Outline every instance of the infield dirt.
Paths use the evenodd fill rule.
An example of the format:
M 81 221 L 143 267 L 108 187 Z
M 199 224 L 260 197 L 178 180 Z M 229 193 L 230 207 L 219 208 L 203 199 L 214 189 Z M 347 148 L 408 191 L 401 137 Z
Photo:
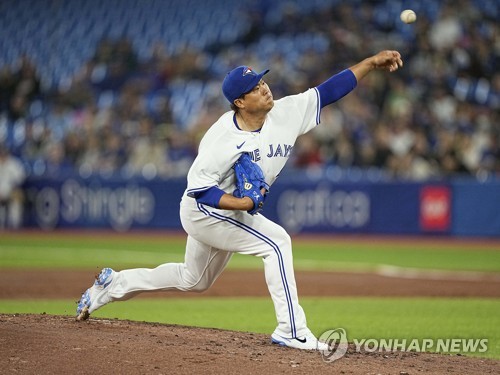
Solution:
M 384 353 L 357 353 L 352 346 L 345 357 L 332 363 L 324 362 L 318 352 L 289 349 L 270 344 L 268 335 L 118 320 L 91 319 L 86 322 L 76 322 L 73 317 L 42 315 L 0 315 L 1 338 L 0 343 L 2 373 L 31 374 L 258 374 L 473 374 L 498 374 L 500 361 L 461 356 L 408 352 Z
M 21 314 L 9 315 L 0 313 L 0 373 L 31 374 L 189 374 L 197 373 L 210 374 L 331 374 L 500 374 L 500 361 L 464 356 L 409 352 L 356 353 L 351 346 L 345 357 L 332 363 L 324 362 L 319 353 L 278 347 L 270 343 L 269 335 L 120 320 L 92 319 L 86 322 L 76 322 L 73 316 L 29 315 Z M 371 274 L 315 272 L 297 272 L 300 296 L 423 296 L 500 297 L 500 280 L 486 276 L 473 281 L 447 280 L 420 280 L 382 276 Z M 0 274 L 0 298 L 77 298 L 92 281 L 92 271 L 46 270 L 3 270 Z M 200 296 L 267 296 L 263 272 L 226 270 L 212 288 Z M 199 294 L 167 292 L 146 294 L 150 298 L 154 296 L 165 298 L 182 296 L 192 298 Z

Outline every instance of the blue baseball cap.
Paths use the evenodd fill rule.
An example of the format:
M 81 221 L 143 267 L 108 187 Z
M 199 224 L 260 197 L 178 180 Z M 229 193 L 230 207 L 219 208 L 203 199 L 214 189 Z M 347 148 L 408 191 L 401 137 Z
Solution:
M 228 73 L 223 81 L 222 88 L 224 95 L 230 103 L 233 103 L 236 99 L 240 97 L 244 94 L 250 91 L 257 85 L 264 75 L 268 73 L 269 69 L 266 70 L 258 74 L 251 69 L 250 67 L 246 66 L 239 66 Z

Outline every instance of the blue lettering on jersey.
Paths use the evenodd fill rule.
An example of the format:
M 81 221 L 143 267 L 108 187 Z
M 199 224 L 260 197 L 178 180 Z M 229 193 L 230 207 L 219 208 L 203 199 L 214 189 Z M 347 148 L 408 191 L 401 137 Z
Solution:
M 270 158 L 275 157 L 283 157 L 288 158 L 290 155 L 293 148 L 293 145 L 281 144 L 274 145 L 270 144 L 269 147 L 269 152 L 266 156 Z M 260 149 L 256 149 L 251 152 L 251 159 L 255 162 L 257 162 L 261 160 Z
M 266 156 L 270 158 L 275 157 L 289 157 L 293 147 L 292 145 L 283 144 L 283 145 L 279 144 L 275 145 L 271 144 L 269 146 L 269 152 Z
M 257 162 L 261 160 L 260 151 L 260 149 L 256 149 L 252 152 L 251 153 L 251 157 L 252 161 Z
M 254 157 L 255 155 L 254 159 L 256 162 L 260 160 L 261 160 L 260 153 L 260 149 L 256 149 L 255 151 L 254 149 Z

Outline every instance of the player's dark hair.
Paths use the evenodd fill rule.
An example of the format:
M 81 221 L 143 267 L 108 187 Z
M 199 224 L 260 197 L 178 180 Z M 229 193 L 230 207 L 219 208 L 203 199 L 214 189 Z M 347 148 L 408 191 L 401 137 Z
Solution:
M 230 108 L 236 113 L 240 112 L 239 111 L 239 109 L 234 103 L 234 102 L 230 104 Z M 235 100 L 239 99 L 243 99 L 247 93 L 242 94 L 240 97 L 239 97 L 236 99 Z

